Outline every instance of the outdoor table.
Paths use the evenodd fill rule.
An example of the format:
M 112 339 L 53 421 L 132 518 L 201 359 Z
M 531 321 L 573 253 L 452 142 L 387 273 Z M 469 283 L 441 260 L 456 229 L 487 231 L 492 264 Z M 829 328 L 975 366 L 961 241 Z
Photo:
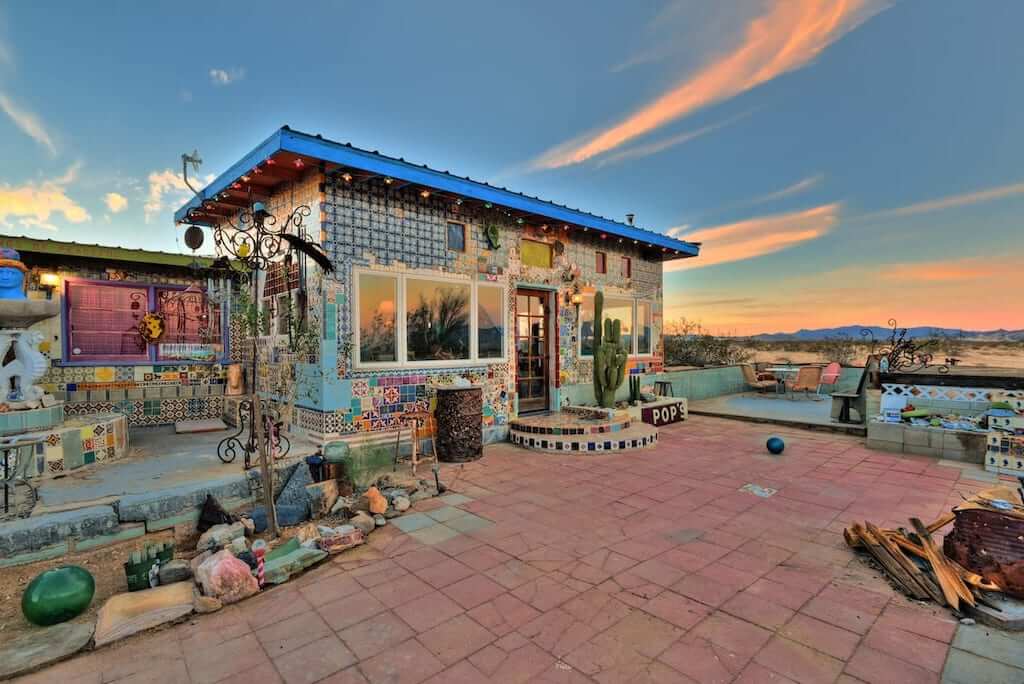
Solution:
M 775 367 L 767 368 L 766 370 L 776 376 L 780 375 L 784 376 L 781 378 L 777 378 L 777 386 L 776 390 L 778 394 L 781 388 L 784 390 L 788 374 L 795 374 L 799 371 L 799 367 L 791 366 L 787 366 L 785 367 Z

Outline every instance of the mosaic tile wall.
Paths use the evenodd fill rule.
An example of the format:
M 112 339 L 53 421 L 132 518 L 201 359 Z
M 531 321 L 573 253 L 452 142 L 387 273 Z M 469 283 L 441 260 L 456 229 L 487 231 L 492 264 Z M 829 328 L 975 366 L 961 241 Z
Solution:
M 37 435 L 45 441 L 34 446 L 24 447 L 10 456 L 14 459 L 24 459 L 30 463 L 25 472 L 30 478 L 67 472 L 87 465 L 120 459 L 128 454 L 128 417 L 117 413 L 100 413 L 86 416 L 67 418 L 62 426 Z
M 515 409 L 513 366 L 508 361 L 464 368 L 359 371 L 349 368 L 351 332 L 351 279 L 354 267 L 367 267 L 389 273 L 454 273 L 507 286 L 509 322 L 513 321 L 516 285 L 537 285 L 553 291 L 557 302 L 556 327 L 559 372 L 551 394 L 556 402 L 559 383 L 590 382 L 591 361 L 576 358 L 576 307 L 565 304 L 568 293 L 578 286 L 584 293 L 604 290 L 608 296 L 620 295 L 654 300 L 654 323 L 660 344 L 656 354 L 630 363 L 632 373 L 660 370 L 661 286 L 662 264 L 644 260 L 639 246 L 601 238 L 599 234 L 558 230 L 552 227 L 518 225 L 498 210 L 471 209 L 439 197 L 422 198 L 415 189 L 393 189 L 378 180 L 351 185 L 329 176 L 319 188 L 322 246 L 337 267 L 333 276 L 308 278 L 310 314 L 324 325 L 318 362 L 300 368 L 307 386 L 304 397 L 297 397 L 293 426 L 316 435 L 334 435 L 393 428 L 401 423 L 403 413 L 432 408 L 435 387 L 463 378 L 484 388 L 484 425 L 494 428 L 506 426 Z M 520 260 L 520 243 L 524 237 L 552 244 L 555 261 L 552 268 L 525 267 Z M 466 251 L 447 250 L 446 231 L 449 220 L 466 224 Z M 484 235 L 484 227 L 493 224 L 499 228 L 499 247 L 493 250 Z M 595 267 L 597 250 L 606 252 L 610 273 L 598 274 Z M 623 278 L 618 267 L 622 256 L 632 257 L 632 277 Z M 261 378 L 273 371 L 270 363 L 259 371 Z M 515 348 L 510 325 L 506 347 Z M 268 359 L 285 352 L 276 347 L 267 354 Z
M 45 339 L 39 348 L 50 361 L 50 367 L 38 383 L 48 392 L 65 402 L 65 415 L 70 417 L 115 412 L 126 416 L 131 425 L 155 425 L 172 423 L 180 420 L 213 418 L 220 415 L 226 372 L 220 364 L 178 363 L 96 366 L 60 366 L 63 342 L 60 315 L 32 326 L 44 333 Z M 68 265 L 55 269 L 62 278 L 137 282 L 162 285 L 170 284 L 187 285 L 195 280 L 170 271 L 147 271 L 113 268 L 99 269 L 82 264 Z M 53 296 L 60 296 L 59 289 Z

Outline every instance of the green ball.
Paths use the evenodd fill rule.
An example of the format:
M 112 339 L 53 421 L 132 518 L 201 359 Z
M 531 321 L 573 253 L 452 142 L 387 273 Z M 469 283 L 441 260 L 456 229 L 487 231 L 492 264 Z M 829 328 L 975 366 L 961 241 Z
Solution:
M 33 579 L 24 592 L 22 598 L 22 611 L 28 621 L 41 626 L 53 625 L 72 619 L 87 609 L 93 598 L 95 591 L 95 581 L 90 572 L 79 566 L 62 566 L 45 571 Z

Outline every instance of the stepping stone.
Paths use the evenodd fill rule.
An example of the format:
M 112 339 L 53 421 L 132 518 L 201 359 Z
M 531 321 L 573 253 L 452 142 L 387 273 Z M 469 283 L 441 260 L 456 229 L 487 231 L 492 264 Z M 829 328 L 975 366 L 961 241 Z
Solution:
M 112 596 L 101 609 L 98 616 L 95 633 L 95 643 L 97 647 L 110 643 L 147 629 L 170 622 L 193 612 L 193 591 L 191 582 L 179 582 L 165 586 Z
M 93 634 L 93 622 L 68 622 L 40 629 L 34 629 L 3 644 L 0 648 L 0 679 L 5 679 L 29 672 L 73 655 L 88 644 Z

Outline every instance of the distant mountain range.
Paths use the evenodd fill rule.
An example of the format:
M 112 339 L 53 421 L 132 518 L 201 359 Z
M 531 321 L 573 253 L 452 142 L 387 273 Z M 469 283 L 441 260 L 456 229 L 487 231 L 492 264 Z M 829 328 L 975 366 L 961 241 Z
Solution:
M 843 336 L 858 340 L 862 339 L 861 330 L 871 330 L 876 340 L 886 340 L 891 333 L 891 329 L 877 326 L 851 325 L 831 328 L 803 329 L 789 333 L 766 333 L 749 336 L 749 339 L 764 341 L 814 341 Z M 974 331 L 939 327 L 920 326 L 908 328 L 908 338 L 924 338 L 941 336 L 960 337 L 967 341 L 1024 341 L 1024 330 L 1008 330 L 1002 329 L 986 331 Z

